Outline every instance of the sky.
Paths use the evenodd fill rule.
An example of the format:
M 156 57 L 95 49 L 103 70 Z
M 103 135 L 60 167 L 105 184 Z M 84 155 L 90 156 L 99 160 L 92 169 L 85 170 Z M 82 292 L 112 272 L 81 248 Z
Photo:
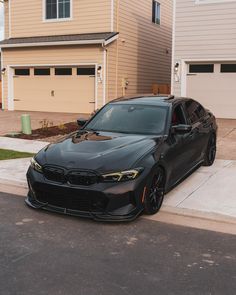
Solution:
M 3 26 L 4 22 L 3 11 L 3 4 L 0 3 L 0 40 L 3 39 Z

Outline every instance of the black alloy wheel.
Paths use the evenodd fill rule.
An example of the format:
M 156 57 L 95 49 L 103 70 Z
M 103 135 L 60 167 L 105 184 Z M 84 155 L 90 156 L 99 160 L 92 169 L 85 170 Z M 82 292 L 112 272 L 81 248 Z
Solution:
M 212 166 L 215 160 L 216 156 L 216 136 L 213 134 L 212 134 L 209 140 L 207 149 L 204 161 L 204 166 Z
M 163 169 L 159 167 L 156 171 L 154 175 L 152 180 L 151 185 L 145 197 L 144 204 L 144 212 L 149 215 L 152 215 L 157 213 L 160 209 L 163 202 L 164 196 L 164 187 L 165 175 Z

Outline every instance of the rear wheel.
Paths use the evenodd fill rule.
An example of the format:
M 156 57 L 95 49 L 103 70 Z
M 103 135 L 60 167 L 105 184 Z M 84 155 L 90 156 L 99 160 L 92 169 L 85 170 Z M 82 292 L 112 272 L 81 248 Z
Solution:
M 145 197 L 144 204 L 144 212 L 149 215 L 152 215 L 157 213 L 160 209 L 163 202 L 164 196 L 164 191 L 165 175 L 163 169 L 159 167 L 156 171 L 152 179 L 152 181 L 149 189 Z
M 213 134 L 212 134 L 209 140 L 206 153 L 205 156 L 204 162 L 203 165 L 205 166 L 209 166 L 213 165 L 214 161 L 215 161 L 216 153 L 216 136 Z

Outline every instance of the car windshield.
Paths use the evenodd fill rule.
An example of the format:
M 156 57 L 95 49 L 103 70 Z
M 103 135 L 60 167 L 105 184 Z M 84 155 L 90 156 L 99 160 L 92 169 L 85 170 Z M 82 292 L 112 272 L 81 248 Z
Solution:
M 109 104 L 102 109 L 87 125 L 85 128 L 87 130 L 110 132 L 122 133 L 137 134 L 160 135 L 164 133 L 166 123 L 167 113 L 167 107 L 159 106 L 136 105 L 130 104 Z

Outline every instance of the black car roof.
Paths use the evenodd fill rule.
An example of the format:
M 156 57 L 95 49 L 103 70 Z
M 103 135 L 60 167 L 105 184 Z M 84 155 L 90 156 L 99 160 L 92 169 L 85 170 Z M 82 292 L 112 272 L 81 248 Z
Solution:
M 148 105 L 165 106 L 176 104 L 177 102 L 185 100 L 184 98 L 176 97 L 172 95 L 142 95 L 144 96 L 140 96 L 124 97 L 118 98 L 110 102 L 111 103 L 121 103 L 122 101 L 122 104 L 144 104 Z

